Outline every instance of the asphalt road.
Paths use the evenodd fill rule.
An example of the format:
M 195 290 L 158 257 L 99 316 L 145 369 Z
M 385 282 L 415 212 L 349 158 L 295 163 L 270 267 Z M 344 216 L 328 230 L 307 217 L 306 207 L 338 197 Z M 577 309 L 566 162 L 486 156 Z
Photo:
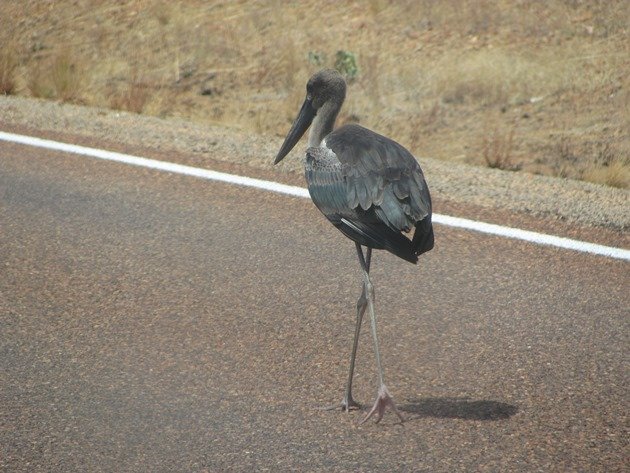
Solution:
M 4 471 L 371 471 L 614 472 L 628 469 L 628 337 L 630 272 L 628 262 L 436 226 L 436 246 L 416 267 L 381 251 L 375 254 L 373 272 L 386 383 L 407 420 L 402 426 L 390 412 L 380 424 L 356 425 L 362 414 L 321 411 L 315 407 L 341 401 L 353 331 L 355 302 L 360 290 L 360 275 L 353 244 L 331 227 L 308 200 L 3 143 L 0 147 L 0 468 Z M 371 406 L 378 385 L 368 325 L 363 330 L 355 383 L 355 399 Z

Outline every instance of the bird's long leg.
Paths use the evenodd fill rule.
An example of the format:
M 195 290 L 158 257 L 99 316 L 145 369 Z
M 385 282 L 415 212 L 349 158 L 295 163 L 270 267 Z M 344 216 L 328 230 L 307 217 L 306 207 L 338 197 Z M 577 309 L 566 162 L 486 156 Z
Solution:
M 369 277 L 369 267 L 366 260 L 364 259 L 363 254 L 359 245 L 357 245 L 357 251 L 360 263 L 363 271 L 364 285 L 364 290 L 367 300 L 367 308 L 370 316 L 372 336 L 374 340 L 375 354 L 379 377 L 379 389 L 377 398 L 374 405 L 370 411 L 360 423 L 364 423 L 369 419 L 376 414 L 376 424 L 381 420 L 387 407 L 389 405 L 403 423 L 404 419 L 398 410 L 384 383 L 383 373 L 378 342 L 376 326 L 376 318 L 374 310 L 374 290 Z
M 367 307 L 367 296 L 365 283 L 363 284 L 361 294 L 357 302 L 357 314 L 353 344 L 350 362 L 349 373 L 344 398 L 342 402 L 342 409 L 347 411 L 351 409 L 356 409 L 361 408 L 359 404 L 355 402 L 352 396 L 352 385 L 355 362 L 363 316 Z M 372 249 L 368 247 L 366 251 L 366 255 L 365 259 L 366 265 L 366 269 L 369 273 L 371 259 Z M 358 243 L 356 243 L 357 250 L 363 256 L 361 247 Z
M 357 302 L 357 313 L 353 345 L 350 362 L 349 373 L 344 396 L 340 406 L 339 404 L 326 408 L 328 410 L 332 410 L 341 407 L 342 410 L 348 411 L 358 409 L 361 407 L 352 397 L 352 389 L 353 375 L 361 327 L 364 314 L 367 307 L 367 300 L 365 284 L 363 284 L 361 294 Z M 368 247 L 366 253 L 365 259 L 367 271 L 369 272 L 372 252 L 372 249 Z M 357 250 L 362 253 L 362 249 L 357 242 Z

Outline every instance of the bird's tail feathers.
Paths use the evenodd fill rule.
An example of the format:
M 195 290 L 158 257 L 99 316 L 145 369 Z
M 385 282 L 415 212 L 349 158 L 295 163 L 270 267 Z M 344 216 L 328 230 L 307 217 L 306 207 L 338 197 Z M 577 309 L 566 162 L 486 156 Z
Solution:
M 336 226 L 348 237 L 359 244 L 377 249 L 384 249 L 397 256 L 407 261 L 415 264 L 418 260 L 417 254 L 414 251 L 412 242 L 400 232 L 395 231 L 384 224 L 376 225 L 373 224 L 369 225 L 359 221 L 351 221 L 342 217 Z
M 434 247 L 434 236 L 431 215 L 429 215 L 416 224 L 414 235 L 411 244 L 415 255 L 420 255 L 430 250 Z

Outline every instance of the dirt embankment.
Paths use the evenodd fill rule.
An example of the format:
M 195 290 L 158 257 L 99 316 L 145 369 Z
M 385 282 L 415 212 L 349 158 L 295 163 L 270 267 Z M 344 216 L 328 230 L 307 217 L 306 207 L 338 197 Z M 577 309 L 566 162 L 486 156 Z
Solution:
M 302 170 L 301 153 L 303 147 L 298 145 L 283 165 L 272 168 L 272 161 L 282 140 L 273 136 L 252 134 L 220 126 L 207 126 L 180 119 L 163 119 L 130 113 L 15 97 L 0 98 L 0 127 L 5 130 L 45 131 L 60 136 L 77 136 L 111 145 L 113 149 L 125 152 L 127 147 L 154 150 L 162 157 L 170 152 L 177 153 L 176 159 L 192 165 L 209 167 L 212 161 L 235 163 L 279 174 L 278 178 L 300 184 Z M 435 200 L 457 202 L 482 208 L 506 210 L 563 220 L 620 231 L 630 229 L 630 191 L 567 179 L 504 171 L 454 163 L 418 156 L 426 175 Z

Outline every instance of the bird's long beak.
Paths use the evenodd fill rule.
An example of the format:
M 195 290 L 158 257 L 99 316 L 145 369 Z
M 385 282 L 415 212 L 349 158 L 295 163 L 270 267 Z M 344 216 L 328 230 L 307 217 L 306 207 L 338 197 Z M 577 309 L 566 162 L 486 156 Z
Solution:
M 316 110 L 312 106 L 311 100 L 308 96 L 304 102 L 296 119 L 286 137 L 275 159 L 274 164 L 276 164 L 282 160 L 291 150 L 303 135 L 311 124 L 316 114 Z

